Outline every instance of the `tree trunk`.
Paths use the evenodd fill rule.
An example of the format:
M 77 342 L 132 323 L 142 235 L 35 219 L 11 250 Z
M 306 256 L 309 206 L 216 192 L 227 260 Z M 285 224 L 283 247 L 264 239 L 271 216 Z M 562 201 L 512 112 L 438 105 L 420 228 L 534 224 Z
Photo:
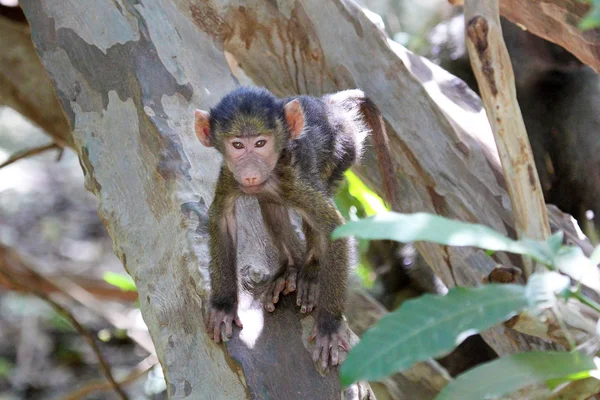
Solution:
M 231 53 L 249 77 L 280 95 L 296 93 L 320 94 L 351 87 L 361 87 L 381 109 L 388 124 L 393 155 L 397 161 L 404 212 L 426 211 L 471 222 L 480 222 L 514 237 L 513 219 L 491 131 L 479 98 L 458 79 L 387 39 L 352 2 L 315 0 L 247 1 L 216 0 L 211 2 L 186 0 L 98 1 L 25 0 L 21 2 L 33 32 L 33 41 L 55 87 L 72 129 L 73 140 L 86 178 L 86 187 L 100 199 L 99 213 L 113 239 L 115 251 L 137 284 L 142 313 L 151 333 L 172 398 L 339 398 L 340 388 L 336 372 L 321 376 L 311 361 L 307 337 L 312 327 L 312 316 L 301 318 L 287 297 L 273 314 L 264 314 L 255 294 L 273 274 L 277 256 L 260 223 L 255 201 L 238 203 L 239 238 L 238 258 L 241 281 L 253 291 L 241 291 L 240 302 L 244 329 L 227 344 L 228 353 L 212 343 L 203 330 L 202 304 L 209 288 L 206 219 L 220 162 L 217 152 L 200 146 L 193 133 L 193 109 L 211 107 L 237 83 L 223 51 Z M 518 264 L 520 260 L 498 253 L 492 259 L 481 250 L 420 244 L 419 249 L 447 286 L 480 284 L 498 262 Z M 500 355 L 548 345 L 540 341 L 500 326 L 482 335 Z M 432 393 L 432 368 L 416 368 L 401 375 L 411 384 L 398 389 L 408 397 L 412 385 L 420 385 L 424 393 Z M 368 151 L 358 173 L 375 187 L 381 187 L 373 153 Z M 346 391 L 348 398 L 366 398 L 370 392 L 365 384 Z

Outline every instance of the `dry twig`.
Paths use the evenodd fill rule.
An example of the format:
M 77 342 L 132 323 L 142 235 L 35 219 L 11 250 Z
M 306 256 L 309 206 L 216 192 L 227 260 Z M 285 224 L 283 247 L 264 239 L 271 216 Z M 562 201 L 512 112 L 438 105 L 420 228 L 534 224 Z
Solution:
M 62 147 L 56 143 L 51 143 L 46 145 L 25 150 L 18 152 L 14 154 L 7 160 L 1 164 L 0 163 L 0 168 L 5 167 L 21 159 L 36 155 L 49 150 L 56 149 L 60 149 L 59 155 L 62 155 L 63 147 Z
M 149 372 L 158 362 L 158 360 L 155 354 L 152 354 L 137 365 L 124 379 L 119 381 L 119 386 L 124 386 L 132 383 Z M 101 381 L 93 381 L 83 387 L 76 390 L 64 397 L 64 400 L 78 400 L 88 398 L 90 394 L 97 392 L 110 390 L 113 386 L 108 383 Z
M 108 284 L 103 280 L 78 276 L 62 275 L 54 277 L 44 277 L 31 268 L 29 268 L 21 263 L 14 265 L 16 263 L 9 263 L 0 257 L 0 268 L 8 269 L 11 275 L 20 281 L 28 282 L 47 295 L 58 292 L 63 292 L 62 288 L 57 287 L 56 281 L 60 282 L 64 280 L 69 282 L 92 294 L 94 298 L 124 302 L 135 302 L 138 298 L 137 292 L 124 291 L 114 286 Z M 4 288 L 15 291 L 20 291 L 22 288 L 12 285 L 0 276 L 0 288 Z M 67 297 L 73 297 L 67 293 Z
M 36 288 L 29 285 L 25 284 L 14 277 L 9 273 L 7 269 L 0 269 L 0 275 L 12 284 L 21 288 L 27 292 L 39 298 L 47 303 L 60 315 L 70 322 L 80 335 L 84 337 L 95 354 L 100 364 L 102 370 L 109 382 L 111 386 L 117 393 L 121 399 L 126 400 L 129 398 L 119 385 L 114 378 L 107 362 L 104 358 L 93 336 L 75 317 L 70 311 Z

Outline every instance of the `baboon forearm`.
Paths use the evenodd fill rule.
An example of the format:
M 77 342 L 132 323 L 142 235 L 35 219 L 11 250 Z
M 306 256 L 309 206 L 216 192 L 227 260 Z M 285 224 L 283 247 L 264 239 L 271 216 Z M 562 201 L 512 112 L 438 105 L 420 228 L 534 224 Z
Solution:
M 324 252 L 319 273 L 320 285 L 321 286 L 319 304 L 322 309 L 324 314 L 335 319 L 341 319 L 343 313 L 348 279 L 349 259 L 348 255 L 350 250 L 349 242 L 347 238 L 343 238 L 333 241 L 329 241 L 327 248 Z
M 335 320 L 339 321 L 343 314 L 348 277 L 350 244 L 347 238 L 332 240 L 331 235 L 336 227 L 343 223 L 343 219 L 336 209 L 332 200 L 321 194 L 311 194 L 311 204 L 304 204 L 301 212 L 307 220 L 309 226 L 305 228 L 309 248 L 307 256 L 312 257 L 312 251 L 319 260 L 320 264 L 319 271 L 319 306 L 321 310 L 319 317 L 320 324 L 327 324 L 332 325 L 322 328 L 334 330 Z
M 209 268 L 211 283 L 211 301 L 214 306 L 224 309 L 233 307 L 237 299 L 236 249 L 232 235 L 228 230 L 221 212 L 213 212 L 210 217 L 209 227 L 210 231 L 210 254 L 211 258 Z

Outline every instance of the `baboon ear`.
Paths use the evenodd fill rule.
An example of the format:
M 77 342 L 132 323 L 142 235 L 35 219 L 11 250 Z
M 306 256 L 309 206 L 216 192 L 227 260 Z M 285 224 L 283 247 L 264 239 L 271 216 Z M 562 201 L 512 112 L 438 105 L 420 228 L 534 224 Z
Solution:
M 209 118 L 209 113 L 205 111 L 196 109 L 194 113 L 195 119 L 195 132 L 197 137 L 202 144 L 207 147 L 213 147 L 210 139 Z
M 285 116 L 286 122 L 289 128 L 290 134 L 290 138 L 293 140 L 300 138 L 304 127 L 305 120 L 303 111 L 299 100 L 295 99 L 287 103 L 284 107 Z

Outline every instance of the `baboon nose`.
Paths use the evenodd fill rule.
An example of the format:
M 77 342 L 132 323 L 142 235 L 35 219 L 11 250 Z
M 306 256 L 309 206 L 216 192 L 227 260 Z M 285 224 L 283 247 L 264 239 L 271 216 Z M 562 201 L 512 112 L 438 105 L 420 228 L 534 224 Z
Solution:
M 244 178 L 244 180 L 246 184 L 251 186 L 256 184 L 258 180 L 258 178 L 256 177 L 246 177 L 248 178 Z

